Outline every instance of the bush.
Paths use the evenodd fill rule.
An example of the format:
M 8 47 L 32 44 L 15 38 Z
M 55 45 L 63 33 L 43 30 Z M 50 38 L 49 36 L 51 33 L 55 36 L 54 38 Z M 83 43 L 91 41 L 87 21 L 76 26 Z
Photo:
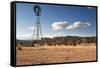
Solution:
M 17 45 L 17 50 L 22 50 L 22 48 L 20 44 Z
M 22 50 L 22 48 L 20 47 L 18 47 L 18 50 Z

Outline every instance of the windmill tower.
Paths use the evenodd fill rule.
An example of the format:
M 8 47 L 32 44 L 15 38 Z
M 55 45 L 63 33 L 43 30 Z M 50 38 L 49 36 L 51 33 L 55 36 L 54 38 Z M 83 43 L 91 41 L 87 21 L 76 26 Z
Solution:
M 42 37 L 42 33 L 41 29 L 40 18 L 41 9 L 39 5 L 35 5 L 33 8 L 33 10 L 35 13 L 35 17 L 36 17 L 34 29 L 33 34 L 33 42 L 35 39 L 37 46 Z

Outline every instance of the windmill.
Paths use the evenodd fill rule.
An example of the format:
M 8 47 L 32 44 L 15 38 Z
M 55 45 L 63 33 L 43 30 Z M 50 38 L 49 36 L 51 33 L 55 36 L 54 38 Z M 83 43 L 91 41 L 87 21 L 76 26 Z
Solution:
M 34 40 L 36 44 L 39 45 L 39 41 L 41 40 L 42 36 L 41 26 L 40 21 L 40 17 L 41 9 L 39 5 L 35 5 L 33 8 L 33 10 L 35 13 L 35 17 L 36 17 L 34 29 L 33 34 L 33 42 Z

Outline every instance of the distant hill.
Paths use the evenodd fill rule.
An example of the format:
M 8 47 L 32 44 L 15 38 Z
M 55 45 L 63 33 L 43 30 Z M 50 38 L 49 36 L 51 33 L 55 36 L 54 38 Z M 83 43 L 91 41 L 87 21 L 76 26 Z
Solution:
M 46 44 L 50 46 L 55 45 L 74 45 L 75 47 L 75 45 L 84 43 L 85 44 L 92 43 L 96 43 L 96 37 L 86 37 L 72 36 L 60 36 L 60 37 L 46 38 L 42 38 L 42 39 L 38 41 L 38 43 L 42 45 Z M 26 45 L 30 44 L 34 44 L 37 43 L 37 42 L 35 39 L 34 41 L 30 40 L 16 40 L 17 43 L 22 44 L 28 44 Z
M 17 38 L 16 43 L 23 43 L 21 44 L 25 43 L 28 44 L 32 42 L 32 40 L 18 40 Z

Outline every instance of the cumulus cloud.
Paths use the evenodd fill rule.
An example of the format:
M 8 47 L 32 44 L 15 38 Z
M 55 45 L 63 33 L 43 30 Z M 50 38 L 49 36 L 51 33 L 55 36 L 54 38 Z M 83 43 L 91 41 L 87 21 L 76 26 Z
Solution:
M 34 26 L 29 26 L 29 30 L 34 30 Z
M 75 24 L 70 25 L 67 27 L 66 28 L 66 29 L 71 30 L 72 30 L 80 28 L 87 27 L 91 25 L 90 23 L 78 21 L 76 22 L 73 23 Z
M 67 28 L 65 29 L 69 30 L 73 30 L 86 27 L 89 27 L 91 24 L 87 22 L 77 21 L 70 25 L 69 26 L 68 22 L 64 21 L 65 22 L 55 22 L 52 24 L 53 30 L 59 30 Z
M 52 24 L 53 30 L 60 30 L 65 28 L 69 25 L 68 24 L 65 20 L 64 22 L 55 22 Z

